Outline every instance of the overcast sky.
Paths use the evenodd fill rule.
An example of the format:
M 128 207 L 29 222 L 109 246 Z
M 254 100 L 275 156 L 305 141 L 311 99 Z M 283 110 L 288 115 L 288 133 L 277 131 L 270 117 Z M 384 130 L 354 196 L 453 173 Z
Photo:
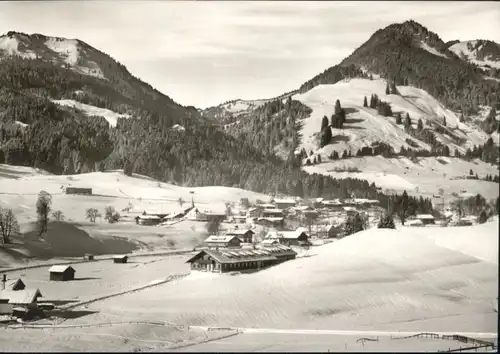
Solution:
M 301 2 L 253 2 L 125 1 L 32 1 L 0 2 L 0 34 L 12 30 L 28 33 L 41 33 L 46 35 L 80 39 L 108 54 L 126 66 L 129 71 L 183 105 L 194 105 L 201 108 L 221 103 L 235 98 L 252 99 L 273 97 L 297 88 L 304 82 L 340 61 L 370 37 L 373 32 L 390 24 L 413 19 L 435 32 L 445 41 L 454 40 L 489 39 L 500 43 L 500 3 L 490 2 Z

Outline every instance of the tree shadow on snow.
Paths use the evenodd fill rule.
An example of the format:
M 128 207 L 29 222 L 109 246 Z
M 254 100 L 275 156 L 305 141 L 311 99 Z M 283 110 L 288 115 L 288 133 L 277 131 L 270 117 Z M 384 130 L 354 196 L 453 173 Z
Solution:
M 346 115 L 354 113 L 359 112 L 359 110 L 355 108 L 344 108 L 344 112 L 345 110 Z
M 344 125 L 343 129 L 361 130 L 365 130 L 366 129 L 362 127 L 352 126 L 348 126 Z
M 78 281 L 93 280 L 98 280 L 103 278 L 97 277 L 82 277 L 80 278 L 76 278 L 72 280 L 74 281 Z
M 356 118 L 346 118 L 345 123 L 349 124 L 353 124 L 360 123 L 364 121 L 364 119 Z
M 73 311 L 69 310 L 53 310 L 49 311 L 45 311 L 46 316 L 61 318 L 66 319 L 74 319 L 83 317 L 89 315 L 93 314 L 98 313 L 98 311 L 82 310 Z

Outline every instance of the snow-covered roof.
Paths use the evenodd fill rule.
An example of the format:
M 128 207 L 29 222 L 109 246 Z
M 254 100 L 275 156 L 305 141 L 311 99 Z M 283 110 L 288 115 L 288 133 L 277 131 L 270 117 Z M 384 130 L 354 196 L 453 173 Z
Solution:
M 341 200 L 336 199 L 334 200 L 323 200 L 322 203 L 324 205 L 341 205 L 343 204 L 339 201 Z
M 258 204 L 259 207 L 263 208 L 276 209 L 276 206 L 273 204 L 267 203 L 263 203 L 265 204 Z
M 66 271 L 66 270 L 71 268 L 74 272 L 74 270 L 71 266 L 67 265 L 55 265 L 50 268 L 49 267 L 49 272 L 52 273 L 62 273 Z
M 119 259 L 128 258 L 128 256 L 126 255 L 115 255 L 111 258 L 115 259 Z
M 292 199 L 276 199 L 275 198 L 274 203 L 279 204 L 296 204 L 296 201 Z
M 205 242 L 211 242 L 222 243 L 226 243 L 237 237 L 233 235 L 224 235 L 222 236 L 212 235 L 205 239 L 204 243 Z
M 434 216 L 433 216 L 429 214 L 420 214 L 416 215 L 416 218 L 419 219 L 424 219 L 431 220 L 435 219 Z
M 140 214 L 139 219 L 144 219 L 144 220 L 148 219 L 152 220 L 156 220 L 160 219 L 160 217 L 156 215 L 141 215 Z
M 275 239 L 266 239 L 262 241 L 261 244 L 267 245 L 271 245 L 279 242 Z
M 423 222 L 419 219 L 415 219 L 417 220 L 409 220 L 405 223 L 408 225 L 423 225 Z
M 10 304 L 29 304 L 35 302 L 37 297 L 41 297 L 42 295 L 39 289 L 26 289 L 22 290 L 15 291 L 11 290 L 0 290 L 0 299 L 8 299 Z
M 281 210 L 277 209 L 265 209 L 264 208 L 263 213 L 270 213 L 279 214 L 284 213 Z
M 285 219 L 282 217 L 262 217 L 257 219 L 260 220 L 258 221 L 264 220 L 272 222 L 277 221 L 282 221 Z
M 346 211 L 355 211 L 357 210 L 353 207 L 344 207 L 342 208 Z
M 291 239 L 297 239 L 301 234 L 306 233 L 306 229 L 302 228 L 298 228 L 297 230 L 293 231 L 288 231 L 270 232 L 266 235 L 268 240 L 269 239 L 276 239 L 280 238 Z

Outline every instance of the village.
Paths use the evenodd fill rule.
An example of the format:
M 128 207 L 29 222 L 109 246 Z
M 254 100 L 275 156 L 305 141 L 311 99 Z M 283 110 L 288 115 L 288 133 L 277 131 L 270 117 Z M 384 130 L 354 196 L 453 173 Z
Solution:
M 309 200 L 302 200 L 298 198 L 271 198 L 268 203 L 258 200 L 252 204 L 245 197 L 238 203 L 226 203 L 225 210 L 216 211 L 208 210 L 199 210 L 193 196 L 189 207 L 182 208 L 184 203 L 179 203 L 180 210 L 166 214 L 148 210 L 139 211 L 127 208 L 118 223 L 134 223 L 141 227 L 173 227 L 182 222 L 203 223 L 206 227 L 208 235 L 203 242 L 192 249 L 187 260 L 183 260 L 190 272 L 227 273 L 252 273 L 300 257 L 307 257 L 309 248 L 332 242 L 345 236 L 343 226 L 346 219 L 357 214 L 366 220 L 368 227 L 376 224 L 383 212 L 378 201 L 360 198 L 327 200 L 320 198 Z M 38 288 L 29 286 L 21 277 L 8 279 L 4 272 L 0 294 L 0 314 L 7 321 L 51 316 L 57 308 L 53 301 L 46 301 L 43 292 Z M 45 276 L 50 284 L 58 282 L 73 282 L 78 268 L 78 264 L 71 265 L 55 265 L 49 268 Z M 434 223 L 434 217 L 430 215 L 418 215 L 408 222 L 409 226 L 421 226 Z M 65 194 L 92 195 L 92 188 L 68 188 Z M 130 255 L 113 255 L 111 259 L 113 263 L 127 264 Z M 96 260 L 93 254 L 85 254 L 82 262 L 92 262 Z

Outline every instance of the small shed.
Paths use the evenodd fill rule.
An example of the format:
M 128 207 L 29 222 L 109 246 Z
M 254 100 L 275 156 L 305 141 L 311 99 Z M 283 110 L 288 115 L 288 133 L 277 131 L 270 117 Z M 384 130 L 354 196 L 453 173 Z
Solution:
M 269 235 L 269 239 L 273 239 L 278 240 L 280 244 L 288 246 L 295 245 L 295 246 L 304 245 L 309 245 L 309 238 L 307 234 L 302 227 L 298 229 L 294 231 L 284 231 Z
M 93 261 L 94 259 L 94 255 L 92 254 L 86 253 L 84 256 L 84 260 Z
M 161 218 L 159 216 L 155 215 L 141 215 L 137 217 L 136 218 L 136 223 L 140 224 L 141 225 L 146 225 L 148 226 L 157 225 L 161 222 Z
M 279 241 L 276 239 L 264 239 L 260 244 L 264 247 L 269 247 L 274 246 L 279 244 Z
M 73 267 L 66 265 L 53 265 L 49 270 L 50 276 L 50 280 L 53 281 L 67 281 L 74 280 L 75 276 L 75 271 Z
M 418 220 L 423 221 L 421 222 L 425 225 L 430 224 L 435 224 L 435 217 L 430 214 L 419 214 L 414 217 Z
M 113 262 L 116 263 L 127 263 L 128 260 L 128 256 L 124 255 L 117 255 L 113 256 Z

